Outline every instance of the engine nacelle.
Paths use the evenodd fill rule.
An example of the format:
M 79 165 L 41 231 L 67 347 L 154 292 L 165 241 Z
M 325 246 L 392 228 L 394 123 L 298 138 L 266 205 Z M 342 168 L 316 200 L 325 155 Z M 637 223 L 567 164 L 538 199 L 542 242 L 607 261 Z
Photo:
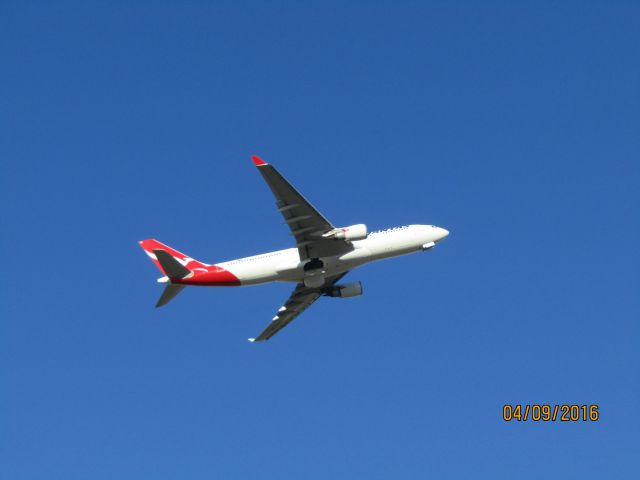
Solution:
M 337 239 L 343 239 L 348 241 L 361 240 L 367 238 L 368 232 L 366 224 L 357 224 L 348 227 L 338 228 L 332 231 L 325 235 Z
M 358 296 L 363 294 L 363 290 L 361 282 L 354 282 L 349 284 L 341 285 L 334 285 L 327 295 L 331 297 L 339 297 L 344 298 Z

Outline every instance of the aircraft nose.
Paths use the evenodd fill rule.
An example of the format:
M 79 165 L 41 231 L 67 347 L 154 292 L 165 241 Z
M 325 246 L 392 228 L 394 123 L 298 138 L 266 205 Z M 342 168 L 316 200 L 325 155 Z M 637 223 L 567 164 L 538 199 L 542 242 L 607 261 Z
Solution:
M 449 231 L 443 228 L 439 227 L 437 227 L 437 232 L 439 237 L 437 241 L 439 241 L 445 238 L 449 235 Z

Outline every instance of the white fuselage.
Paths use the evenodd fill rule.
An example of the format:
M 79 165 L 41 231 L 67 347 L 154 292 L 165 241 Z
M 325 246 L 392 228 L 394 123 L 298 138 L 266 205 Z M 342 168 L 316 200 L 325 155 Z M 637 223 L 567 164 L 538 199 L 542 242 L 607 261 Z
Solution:
M 323 264 L 323 277 L 329 277 L 341 274 L 372 261 L 403 255 L 428 249 L 447 236 L 448 232 L 442 228 L 430 225 L 410 225 L 370 233 L 365 239 L 352 242 L 354 249 L 343 254 L 319 258 Z M 242 285 L 254 285 L 278 281 L 301 283 L 310 272 L 305 272 L 304 267 L 307 260 L 301 261 L 297 247 L 286 249 L 215 264 L 229 271 L 239 279 Z

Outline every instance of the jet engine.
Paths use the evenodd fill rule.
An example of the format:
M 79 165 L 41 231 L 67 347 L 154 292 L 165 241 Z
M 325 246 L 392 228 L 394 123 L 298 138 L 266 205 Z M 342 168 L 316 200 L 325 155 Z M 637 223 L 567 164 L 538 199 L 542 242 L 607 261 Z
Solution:
M 332 287 L 327 294 L 328 296 L 333 297 L 339 297 L 344 298 L 362 295 L 363 294 L 363 290 L 361 282 L 355 282 L 342 285 L 336 285 Z
M 341 239 L 349 241 L 360 240 L 367 238 L 368 232 L 366 224 L 357 224 L 350 226 L 341 228 L 337 228 L 328 232 L 323 235 L 323 237 L 330 238 Z

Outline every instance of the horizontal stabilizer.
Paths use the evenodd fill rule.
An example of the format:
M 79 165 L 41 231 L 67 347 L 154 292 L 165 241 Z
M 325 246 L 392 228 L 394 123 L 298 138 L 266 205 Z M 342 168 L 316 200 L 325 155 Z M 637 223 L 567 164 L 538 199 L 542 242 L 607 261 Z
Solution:
M 156 309 L 167 304 L 185 288 L 185 285 L 168 284 L 165 288 L 163 292 L 156 305 Z

